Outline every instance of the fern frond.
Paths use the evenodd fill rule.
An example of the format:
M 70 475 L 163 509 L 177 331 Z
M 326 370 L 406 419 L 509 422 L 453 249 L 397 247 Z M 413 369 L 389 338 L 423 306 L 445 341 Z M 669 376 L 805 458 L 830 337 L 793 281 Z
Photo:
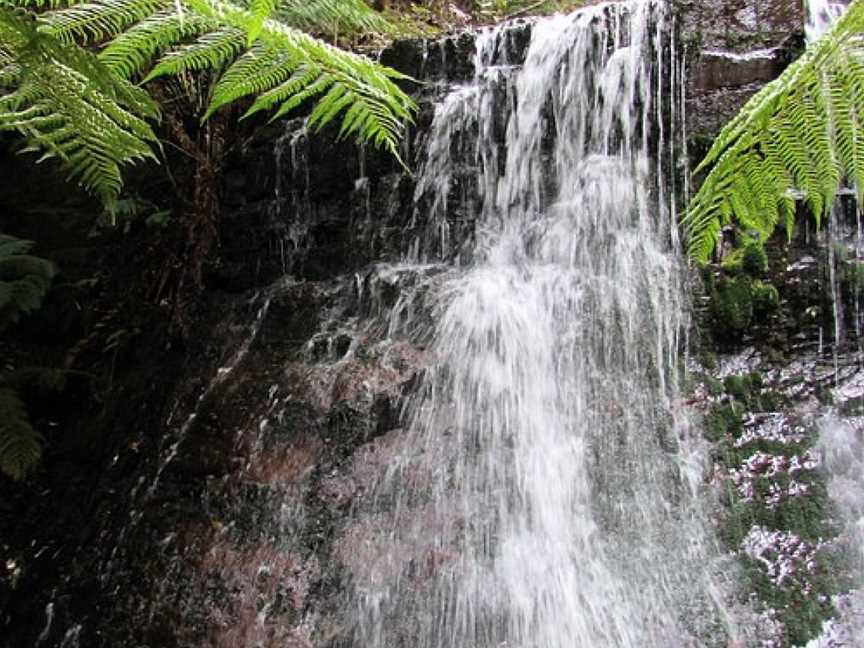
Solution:
M 134 24 L 152 15 L 153 13 L 171 6 L 172 0 L 93 0 L 79 4 L 73 4 L 66 8 L 40 14 L 39 19 L 43 26 L 42 31 L 53 36 L 66 43 L 77 43 L 82 44 L 97 43 L 112 38 Z
M 192 43 L 171 51 L 161 58 L 157 64 L 144 80 L 146 82 L 158 77 L 166 75 L 175 75 L 190 71 L 198 71 L 215 68 L 220 68 L 235 59 L 243 50 L 247 41 L 245 31 L 232 26 L 226 26 L 205 34 Z
M 263 27 L 264 21 L 272 15 L 279 3 L 279 0 L 249 0 L 250 23 L 247 31 L 248 41 L 248 46 L 252 46 L 257 39 Z
M 246 115 L 276 108 L 275 120 L 308 100 L 317 99 L 320 103 L 315 106 L 313 125 L 321 127 L 343 114 L 342 135 L 354 135 L 358 141 L 369 142 L 390 152 L 398 158 L 398 143 L 403 133 L 405 123 L 412 120 L 416 105 L 395 83 L 405 75 L 375 63 L 363 56 L 340 50 L 276 20 L 268 19 L 263 21 L 256 45 L 228 69 L 215 88 L 213 100 L 205 117 L 227 103 L 244 96 L 259 95 Z M 234 28 L 239 38 L 256 20 L 250 12 L 230 2 L 219 0 L 188 0 L 188 6 L 202 15 Z M 148 78 L 152 78 L 171 71 L 160 62 Z M 252 72 L 251 76 L 244 77 L 243 72 Z
M 790 226 L 794 211 L 793 195 L 802 194 L 817 224 L 828 214 L 844 177 L 854 183 L 860 196 L 864 190 L 864 47 L 861 36 L 864 31 L 864 0 L 854 0 L 844 15 L 827 34 L 814 44 L 777 79 L 760 90 L 724 128 L 695 172 L 711 169 L 700 189 L 693 198 L 683 222 L 688 235 L 688 248 L 691 258 L 704 263 L 716 244 L 721 226 L 733 220 L 768 237 L 782 218 Z
M 214 88 L 211 103 L 205 116 L 207 118 L 220 108 L 242 97 L 261 93 L 280 85 L 296 71 L 300 62 L 260 43 L 256 43 L 253 47 L 234 62 L 220 79 Z
M 278 8 L 275 16 L 284 23 L 306 31 L 333 33 L 354 33 L 367 31 L 381 33 L 391 33 L 396 28 L 383 15 L 373 10 L 362 0 L 284 0 Z
M 40 460 L 42 453 L 42 437 L 32 426 L 24 404 L 14 389 L 0 387 L 0 471 L 15 480 L 23 480 Z
M 159 118 L 158 108 L 146 92 L 117 76 L 100 63 L 94 54 L 74 44 L 65 44 L 48 34 L 38 32 L 33 21 L 7 8 L 0 8 L 0 30 L 6 50 L 14 62 L 6 67 L 3 77 L 5 92 L 0 88 L 0 130 L 14 130 L 24 136 L 27 150 L 42 151 L 43 158 L 56 157 L 86 189 L 110 206 L 121 186 L 121 168 L 125 165 L 146 158 L 154 158 L 151 146 L 157 138 L 146 120 Z
M 55 273 L 54 265 L 48 260 L 28 254 L 34 245 L 32 241 L 20 239 L 0 233 L 0 334 L 8 325 L 17 321 L 22 314 L 26 314 L 39 308 L 50 286 Z
M 49 9 L 56 9 L 63 8 L 72 4 L 77 1 L 84 1 L 82 0 L 3 0 L 3 3 L 10 7 L 16 7 L 24 9 L 36 10 Z
M 197 14 L 180 16 L 173 7 L 159 11 L 128 29 L 111 40 L 100 53 L 99 57 L 106 67 L 122 77 L 129 79 L 144 72 L 158 56 L 170 48 L 191 38 L 195 38 L 218 28 L 218 24 Z
M 398 143 L 417 106 L 395 83 L 406 77 L 365 57 L 332 47 L 296 28 L 357 29 L 384 30 L 386 21 L 362 0 L 284 0 L 280 10 L 277 0 L 72 0 L 62 4 L 57 0 L 3 0 L 0 10 L 0 89 L 0 130 L 16 130 L 26 137 L 30 148 L 60 159 L 85 187 L 110 205 L 121 187 L 121 166 L 153 155 L 151 146 L 156 140 L 146 120 L 159 118 L 157 107 L 144 92 L 127 81 L 145 73 L 144 82 L 168 75 L 213 69 L 217 78 L 204 119 L 223 106 L 243 97 L 256 97 L 248 114 L 273 109 L 275 120 L 308 100 L 315 101 L 310 124 L 319 128 L 342 115 L 341 134 L 388 150 L 398 158 Z M 98 57 L 80 45 L 104 45 Z M 29 10 L 22 16 L 16 6 Z

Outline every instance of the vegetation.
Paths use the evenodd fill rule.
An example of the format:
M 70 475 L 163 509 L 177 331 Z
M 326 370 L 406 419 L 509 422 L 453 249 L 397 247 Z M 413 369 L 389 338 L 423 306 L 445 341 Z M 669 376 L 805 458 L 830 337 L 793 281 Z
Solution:
M 46 295 L 55 273 L 54 265 L 45 259 L 28 254 L 34 245 L 32 241 L 21 240 L 7 235 L 0 234 L 0 333 L 24 315 L 38 309 Z M 42 436 L 33 428 L 16 385 L 10 383 L 7 376 L 0 373 L 0 471 L 15 479 L 23 479 L 41 457 Z
M 214 71 L 203 121 L 221 108 L 244 97 L 255 97 L 245 116 L 268 109 L 277 119 L 309 100 L 316 100 L 309 125 L 320 127 L 342 115 L 341 135 L 379 146 L 398 157 L 397 144 L 415 106 L 412 101 L 394 82 L 405 77 L 362 56 L 335 48 L 299 30 L 326 26 L 347 29 L 387 28 L 387 23 L 359 0 L 290 1 L 271 19 L 276 3 L 268 0 L 240 4 L 219 0 L 102 0 L 66 5 L 52 0 L 2 0 L 0 12 L 0 61 L 4 66 L 0 87 L 7 90 L 0 99 L 0 129 L 16 130 L 26 138 L 28 146 L 60 159 L 87 189 L 111 205 L 121 189 L 121 166 L 155 155 L 152 148 L 156 138 L 149 123 L 160 120 L 160 107 L 131 81 L 142 78 L 145 83 L 164 76 Z
M 55 273 L 54 265 L 48 260 L 28 254 L 34 245 L 32 241 L 23 240 L 0 233 L 0 334 L 10 325 L 18 321 L 20 317 L 39 308 L 50 286 Z
M 857 188 L 859 199 L 864 198 L 864 24 L 864 0 L 853 0 L 843 17 L 776 80 L 759 91 L 723 129 L 695 173 L 711 169 L 692 201 L 684 221 L 688 236 L 690 256 L 697 261 L 705 262 L 713 252 L 722 226 L 734 222 L 744 229 L 758 232 L 761 241 L 767 241 L 778 222 L 785 222 L 787 231 L 791 236 L 796 210 L 796 198 L 803 197 L 817 224 L 828 214 L 845 177 Z
M 761 373 L 750 373 L 726 376 L 719 391 L 710 376 L 703 376 L 703 382 L 714 398 L 703 422 L 704 437 L 713 444 L 712 455 L 722 490 L 723 507 L 719 528 L 720 537 L 728 549 L 738 555 L 744 566 L 745 579 L 743 599 L 753 593 L 765 610 L 772 611 L 781 625 L 784 645 L 803 645 L 820 633 L 824 621 L 834 614 L 830 597 L 849 587 L 839 576 L 843 572 L 832 540 L 838 532 L 826 486 L 826 476 L 820 471 L 814 450 L 816 435 L 799 421 L 782 417 L 778 426 L 775 413 L 761 424 L 747 413 L 775 412 L 788 404 L 786 397 L 764 385 Z

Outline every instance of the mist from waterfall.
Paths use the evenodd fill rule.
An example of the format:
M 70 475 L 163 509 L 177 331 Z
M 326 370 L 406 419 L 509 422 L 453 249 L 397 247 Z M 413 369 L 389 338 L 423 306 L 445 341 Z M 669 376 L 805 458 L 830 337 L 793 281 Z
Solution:
M 678 73 L 668 36 L 671 22 L 662 1 L 596 5 L 569 15 L 536 20 L 524 64 L 510 61 L 512 25 L 484 30 L 477 39 L 474 82 L 453 89 L 438 105 L 415 195 L 437 225 L 437 247 L 411 246 L 401 273 L 440 257 L 461 259 L 429 280 L 426 315 L 399 319 L 416 339 L 425 340 L 434 360 L 405 406 L 397 457 L 354 511 L 363 549 L 344 556 L 352 579 L 348 605 L 355 612 L 354 644 L 366 648 L 564 648 L 610 646 L 701 646 L 723 641 L 723 630 L 703 631 L 717 620 L 708 570 L 713 550 L 696 500 L 702 472 L 692 433 L 678 401 L 679 352 L 686 323 L 681 261 L 674 248 L 674 215 L 668 206 L 662 157 L 670 149 L 665 121 L 679 91 L 667 81 Z M 467 158 L 477 167 L 476 234 L 469 252 L 449 250 L 446 219 L 454 169 Z
M 807 43 L 813 43 L 823 34 L 827 31 L 836 19 L 845 11 L 846 3 L 836 0 L 805 0 L 806 15 L 805 31 Z

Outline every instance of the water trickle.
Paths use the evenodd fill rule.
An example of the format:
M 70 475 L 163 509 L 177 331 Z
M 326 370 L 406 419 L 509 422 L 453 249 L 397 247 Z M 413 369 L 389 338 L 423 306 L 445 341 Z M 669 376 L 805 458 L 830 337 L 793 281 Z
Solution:
M 834 328 L 834 337 L 832 350 L 834 367 L 835 385 L 839 368 L 839 359 L 840 349 L 844 342 L 844 333 L 843 324 L 844 320 L 843 303 L 841 292 L 841 275 L 844 258 L 841 229 L 839 221 L 841 217 L 841 209 L 834 205 L 830 214 L 828 233 L 828 266 Z
M 847 3 L 840 0 L 805 0 L 805 4 L 807 11 L 807 18 L 805 26 L 806 39 L 808 43 L 814 42 L 824 33 L 828 30 L 833 23 L 845 10 Z
M 699 459 L 685 418 L 677 404 L 678 351 L 685 318 L 680 264 L 673 247 L 669 199 L 661 187 L 672 129 L 661 128 L 679 87 L 659 84 L 661 66 L 678 66 L 668 42 L 669 19 L 661 2 L 597 5 L 571 15 L 537 20 L 523 66 L 508 60 L 508 26 L 487 30 L 477 38 L 474 82 L 454 90 L 437 108 L 415 197 L 439 228 L 450 222 L 454 171 L 469 162 L 479 197 L 472 250 L 461 267 L 439 272 L 424 285 L 428 324 L 415 314 L 413 335 L 428 342 L 434 361 L 406 406 L 396 459 L 355 510 L 355 531 L 362 540 L 342 556 L 353 577 L 350 608 L 356 610 L 354 645 L 372 648 L 407 646 L 419 648 L 573 648 L 579 646 L 709 645 L 722 642 L 722 631 L 700 636 L 699 627 L 717 621 L 705 565 L 710 554 L 693 490 L 699 481 L 686 478 Z M 408 262 L 448 256 L 443 231 L 438 252 L 417 242 L 408 253 Z
M 271 216 L 274 222 L 275 234 L 273 241 L 276 254 L 279 258 L 283 274 L 294 272 L 298 254 L 303 249 L 308 237 L 308 219 L 311 208 L 309 196 L 310 185 L 308 151 L 308 134 L 304 119 L 287 121 L 284 134 L 276 140 L 274 151 L 275 175 L 274 198 L 271 209 Z

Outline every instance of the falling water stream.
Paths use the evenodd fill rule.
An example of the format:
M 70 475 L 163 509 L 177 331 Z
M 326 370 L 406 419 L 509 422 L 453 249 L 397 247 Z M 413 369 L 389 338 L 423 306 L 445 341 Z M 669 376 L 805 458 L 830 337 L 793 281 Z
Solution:
M 811 43 L 818 39 L 844 11 L 848 3 L 836 0 L 805 0 L 805 4 L 807 9 L 807 18 L 805 26 L 805 30 L 807 42 Z
M 454 89 L 438 105 L 415 197 L 428 194 L 440 249 L 413 245 L 407 263 L 427 262 L 432 253 L 449 258 L 446 215 L 453 171 L 466 156 L 475 166 L 480 201 L 472 250 L 432 282 L 429 324 L 411 322 L 414 335 L 428 344 L 434 361 L 406 406 L 398 456 L 354 514 L 374 522 L 365 535 L 364 550 L 346 558 L 353 578 L 350 606 L 356 610 L 354 645 L 370 648 L 547 648 L 708 645 L 697 629 L 715 619 L 706 562 L 710 552 L 687 467 L 694 461 L 689 428 L 676 402 L 679 338 L 685 322 L 681 267 L 672 245 L 672 217 L 656 181 L 658 152 L 670 150 L 662 135 L 665 96 L 677 97 L 677 89 L 658 88 L 662 65 L 676 66 L 667 48 L 668 17 L 661 1 L 595 5 L 571 15 L 546 18 L 534 23 L 524 65 L 509 61 L 511 26 L 488 29 L 477 37 L 474 82 Z

